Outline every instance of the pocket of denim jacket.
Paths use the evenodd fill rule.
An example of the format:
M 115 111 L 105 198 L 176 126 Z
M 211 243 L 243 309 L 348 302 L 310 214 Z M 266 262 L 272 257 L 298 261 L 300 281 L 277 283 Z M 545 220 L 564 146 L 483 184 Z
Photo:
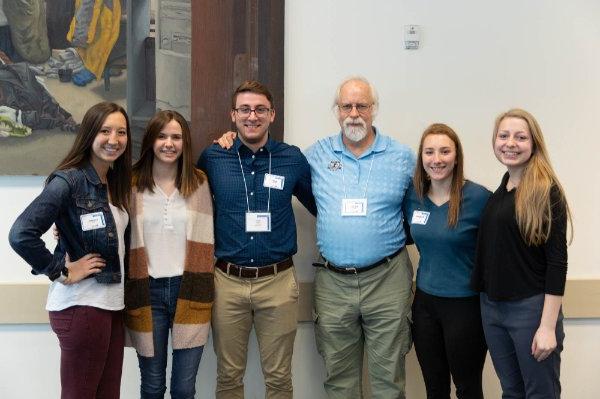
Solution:
M 77 207 L 83 209 L 87 213 L 93 212 L 99 210 L 103 210 L 104 206 L 104 202 L 97 198 L 85 197 L 80 197 L 75 200 Z

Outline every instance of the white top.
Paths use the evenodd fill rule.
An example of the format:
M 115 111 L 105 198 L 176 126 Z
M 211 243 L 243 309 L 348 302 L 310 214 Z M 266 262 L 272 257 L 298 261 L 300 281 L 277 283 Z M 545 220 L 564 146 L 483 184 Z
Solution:
M 46 306 L 46 310 L 51 311 L 60 311 L 75 305 L 86 306 L 90 306 L 107 310 L 122 310 L 124 307 L 124 267 L 125 245 L 124 235 L 129 219 L 128 214 L 124 211 L 110 204 L 109 204 L 111 212 L 115 221 L 118 237 L 118 252 L 122 277 L 121 282 L 117 284 L 99 284 L 93 277 L 85 279 L 75 284 L 67 285 L 54 281 L 50 286 Z
M 148 257 L 148 271 L 150 276 L 157 278 L 178 276 L 183 275 L 186 249 L 186 226 L 187 216 L 185 199 L 181 195 L 177 189 L 168 197 L 159 187 L 155 186 L 154 193 L 147 190 L 143 194 L 143 234 L 144 244 Z

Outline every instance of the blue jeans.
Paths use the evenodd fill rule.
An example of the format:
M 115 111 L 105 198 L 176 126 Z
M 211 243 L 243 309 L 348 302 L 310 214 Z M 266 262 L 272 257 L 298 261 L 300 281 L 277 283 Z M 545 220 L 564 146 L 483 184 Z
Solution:
M 560 354 L 563 348 L 564 333 L 562 311 L 560 311 L 556 326 L 557 347 L 549 357 L 540 362 L 536 361 L 531 352 L 531 345 L 535 334 L 539 326 L 544 302 L 544 294 L 539 294 L 525 299 L 510 301 L 494 301 L 489 299 L 486 294 L 482 292 L 480 299 L 483 327 L 490 354 L 503 391 L 502 399 L 560 399 L 561 388 L 560 381 Z
M 154 357 L 148 357 L 138 356 L 141 378 L 141 399 L 163 399 L 166 388 L 166 372 L 169 330 L 172 328 L 181 280 L 181 276 L 166 278 L 150 278 L 150 293 L 152 310 L 154 349 Z M 193 399 L 195 395 L 195 387 L 196 377 L 204 346 L 187 349 L 173 350 L 170 392 L 172 399 Z

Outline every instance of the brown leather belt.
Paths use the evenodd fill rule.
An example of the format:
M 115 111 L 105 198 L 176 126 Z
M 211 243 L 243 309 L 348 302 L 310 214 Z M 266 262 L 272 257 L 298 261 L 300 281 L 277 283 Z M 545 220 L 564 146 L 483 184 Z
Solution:
M 268 265 L 257 267 L 241 266 L 218 259 L 216 262 L 215 266 L 225 273 L 234 276 L 241 278 L 258 278 L 272 275 L 286 270 L 293 266 L 293 261 L 291 257 L 279 262 Z

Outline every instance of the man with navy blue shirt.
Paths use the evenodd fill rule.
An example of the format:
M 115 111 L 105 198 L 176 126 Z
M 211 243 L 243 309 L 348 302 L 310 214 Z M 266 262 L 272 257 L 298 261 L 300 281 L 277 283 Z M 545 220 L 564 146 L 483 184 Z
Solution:
M 414 170 L 415 156 L 409 148 L 384 135 L 372 125 L 378 106 L 377 92 L 365 78 L 353 77 L 342 82 L 338 89 L 334 105 L 341 128 L 341 133 L 319 140 L 306 151 L 312 174 L 312 186 L 318 208 L 317 229 L 317 241 L 324 263 L 317 264 L 314 289 L 315 331 L 318 350 L 324 358 L 327 372 L 325 390 L 330 398 L 360 398 L 363 351 L 367 352 L 368 366 L 372 397 L 377 398 L 405 398 L 405 356 L 411 346 L 409 322 L 412 280 L 412 267 L 405 248 L 406 234 L 403 227 L 402 202 Z
M 244 398 L 243 380 L 247 355 L 247 346 L 250 330 L 254 326 L 259 345 L 262 368 L 266 386 L 266 397 L 271 399 L 292 398 L 291 361 L 297 324 L 298 286 L 291 256 L 297 252 L 296 227 L 291 201 L 293 194 L 311 213 L 316 214 L 316 205 L 312 194 L 309 164 L 298 148 L 269 139 L 268 130 L 275 117 L 272 95 L 266 87 L 255 81 L 247 81 L 237 88 L 232 97 L 231 118 L 237 129 L 237 137 L 229 150 L 213 145 L 203 152 L 197 165 L 207 173 L 214 200 L 215 224 L 215 298 L 212 315 L 213 342 L 217 358 L 217 398 Z

